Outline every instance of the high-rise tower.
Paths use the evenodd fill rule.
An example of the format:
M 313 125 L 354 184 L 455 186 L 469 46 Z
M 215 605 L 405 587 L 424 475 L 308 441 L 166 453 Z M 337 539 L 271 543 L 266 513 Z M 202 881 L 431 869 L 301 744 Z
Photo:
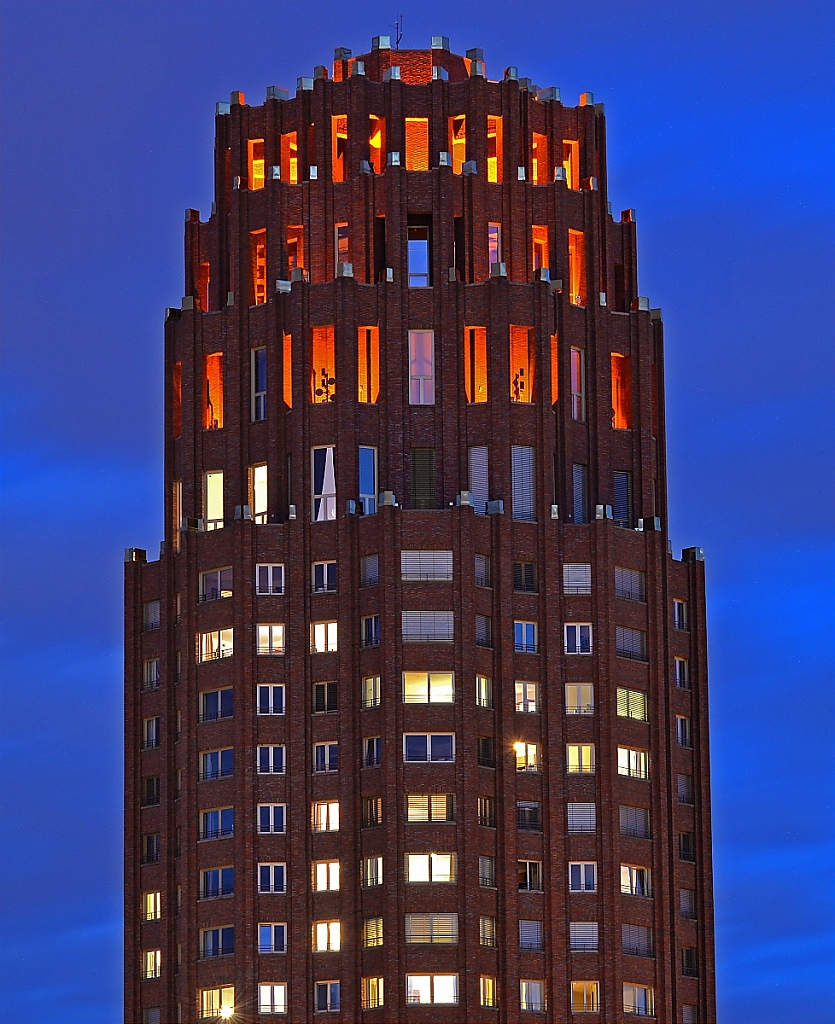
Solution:
M 574 108 L 511 69 L 491 82 L 479 49 L 457 57 L 439 36 L 428 50 L 393 51 L 382 36 L 362 58 L 340 48 L 332 65 L 251 107 L 238 92 L 216 115 L 215 200 L 209 220 L 186 211 L 185 299 L 166 316 L 165 541 L 158 563 L 130 548 L 126 571 L 126 1020 L 131 1024 L 212 1019 L 401 1022 L 629 1021 L 646 1016 L 667 1024 L 715 1020 L 704 581 L 700 548 L 673 559 L 667 541 L 662 322 L 637 291 L 635 222 L 630 210 L 615 221 L 608 209 L 603 108 L 586 92 Z

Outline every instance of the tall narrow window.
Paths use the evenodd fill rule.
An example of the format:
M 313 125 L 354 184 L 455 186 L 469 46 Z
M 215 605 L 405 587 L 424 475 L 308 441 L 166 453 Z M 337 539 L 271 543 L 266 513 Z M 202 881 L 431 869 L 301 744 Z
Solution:
M 334 242 L 335 274 L 340 263 L 352 263 L 352 255 L 348 222 L 338 222 L 334 224 Z
M 222 528 L 224 524 L 223 479 L 223 470 L 204 472 L 204 524 L 206 532 Z
M 281 180 L 291 184 L 297 184 L 299 179 L 298 174 L 298 142 L 297 131 L 281 135 Z
M 586 257 L 585 234 L 580 231 L 569 230 L 568 234 L 569 258 L 569 297 L 571 304 L 586 307 Z
M 453 174 L 461 174 L 466 157 L 466 115 L 459 115 L 448 118 L 449 127 L 448 136 L 449 140 L 448 148 L 452 158 Z
M 551 382 L 552 404 L 557 402 L 559 397 L 559 377 L 558 354 L 558 334 L 553 334 L 550 339 L 551 351 Z
M 415 405 L 434 405 L 435 397 L 434 366 L 434 331 L 409 331 L 409 352 L 410 404 Z
M 482 403 L 487 401 L 487 364 L 486 329 L 482 327 L 465 327 L 464 332 L 464 374 L 466 399 L 470 403 Z
M 411 507 L 415 509 L 435 509 L 435 448 L 412 448 L 410 461 L 411 465 Z
M 210 354 L 204 356 L 204 420 L 203 425 L 205 429 L 218 429 L 223 427 L 223 354 L 219 352 Z
M 611 360 L 611 373 L 612 407 L 613 411 L 612 426 L 616 429 L 629 429 L 632 425 L 632 395 L 631 366 L 629 357 L 612 353 Z
M 614 480 L 613 518 L 615 525 L 632 528 L 632 473 L 623 471 L 614 471 Z
M 405 165 L 407 171 L 423 171 L 429 169 L 429 130 L 427 118 L 407 118 L 405 120 Z
M 501 223 L 497 222 L 490 222 L 488 225 L 488 265 L 491 266 L 502 261 L 502 238 Z
M 182 435 L 182 363 L 178 362 L 174 364 L 172 371 L 172 426 L 173 436 L 176 438 Z
M 267 463 L 250 466 L 249 495 L 252 518 L 254 522 L 263 524 L 268 521 L 268 508 Z
M 314 447 L 311 454 L 312 464 L 312 521 L 317 522 L 336 520 L 335 448 L 331 446 Z
M 498 183 L 502 181 L 502 117 L 488 115 L 487 124 L 487 182 Z
M 579 141 L 573 140 L 563 140 L 562 145 L 562 164 L 565 174 L 566 185 L 570 189 L 575 190 L 579 190 Z
M 283 401 L 288 408 L 292 408 L 292 336 L 289 334 L 284 334 L 283 339 Z
M 532 160 L 531 179 L 534 184 L 547 184 L 549 179 L 548 168 L 548 141 L 546 135 L 534 132 L 532 139 Z
M 570 352 L 571 372 L 572 419 L 579 421 L 585 421 L 586 416 L 585 405 L 585 377 L 584 354 L 583 350 L 572 347 Z
M 203 311 L 209 311 L 210 305 L 211 264 L 207 261 L 199 263 L 198 271 L 197 290 L 199 308 Z
M 369 135 L 368 139 L 369 161 L 375 174 L 382 174 L 385 166 L 385 118 L 370 113 L 369 118 Z
M 431 283 L 430 268 L 430 228 L 428 224 L 408 224 L 407 229 L 408 283 L 408 287 L 429 287 Z
M 287 237 L 286 248 L 287 254 L 288 276 L 295 269 L 305 267 L 304 229 L 302 225 L 291 225 L 287 227 Z
M 249 189 L 253 191 L 263 189 L 265 180 L 264 139 L 250 139 L 248 142 L 248 181 Z
M 372 447 L 359 446 L 359 496 L 362 509 L 364 514 L 372 514 L 377 512 L 377 449 Z
M 250 232 L 250 305 L 259 305 L 267 302 L 267 270 L 266 247 L 266 229 Z
M 264 421 L 266 417 L 267 382 L 266 377 L 266 347 L 251 350 L 251 418 L 253 422 Z
M 529 403 L 533 402 L 534 360 L 533 328 L 510 325 L 510 396 L 512 402 L 523 403 Z
M 348 119 L 346 114 L 332 115 L 332 181 L 337 182 L 342 182 L 346 180 L 347 174 Z
M 534 459 L 534 447 L 520 446 L 512 446 L 511 450 L 512 460 L 512 516 L 514 520 L 531 521 L 535 520 Z
M 359 327 L 358 332 L 358 393 L 357 400 L 361 403 L 376 403 L 379 395 L 379 329 L 375 327 Z
M 489 476 L 488 449 L 485 445 L 468 448 L 468 461 L 469 487 L 472 497 L 472 505 L 475 512 L 481 514 L 485 514 L 489 496 Z
M 182 480 L 178 479 L 173 482 L 172 503 L 172 539 L 173 549 L 175 554 L 179 552 L 181 540 L 180 535 L 181 522 L 183 517 L 182 512 L 182 497 L 183 493 Z
M 313 326 L 312 331 L 312 390 L 311 399 L 313 403 L 327 403 L 336 400 L 336 378 L 334 328 L 331 324 L 326 326 Z
M 548 230 L 546 225 L 532 225 L 532 269 L 535 272 L 541 269 L 549 269 L 550 265 L 549 258 Z
M 588 465 L 574 463 L 573 468 L 573 519 L 575 523 L 584 524 L 589 522 L 588 481 Z

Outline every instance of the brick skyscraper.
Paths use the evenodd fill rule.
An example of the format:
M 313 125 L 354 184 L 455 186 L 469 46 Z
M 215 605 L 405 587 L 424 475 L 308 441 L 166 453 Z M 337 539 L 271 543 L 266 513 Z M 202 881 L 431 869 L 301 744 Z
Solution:
M 337 49 L 333 66 L 252 108 L 238 92 L 216 115 L 215 200 L 209 220 L 186 211 L 185 299 L 166 317 L 165 543 L 158 563 L 130 548 L 126 568 L 126 1017 L 129 1024 L 217 1019 L 349 1022 L 618 1022 L 653 1016 L 663 1024 L 715 1021 L 704 578 L 700 548 L 673 559 L 667 539 L 662 322 L 637 291 L 636 230 L 631 210 L 615 221 L 608 210 L 604 113 L 587 92 L 573 108 L 508 68 L 499 82 L 487 79 L 481 50 L 454 56 L 442 36 L 427 50 L 396 50 L 381 36 L 362 58 Z

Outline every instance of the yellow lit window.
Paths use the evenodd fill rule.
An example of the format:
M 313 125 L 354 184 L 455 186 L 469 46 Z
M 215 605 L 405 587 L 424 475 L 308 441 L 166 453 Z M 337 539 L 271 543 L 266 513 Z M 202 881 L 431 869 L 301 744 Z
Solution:
M 582 231 L 569 230 L 569 297 L 571 304 L 579 306 L 586 306 L 586 258 L 585 235 Z
M 541 269 L 549 269 L 549 250 L 547 226 L 543 225 L 532 225 L 532 267 L 535 272 Z
M 339 951 L 341 947 L 341 925 L 339 921 L 321 921 L 313 923 L 313 952 L 328 952 Z
M 547 137 L 543 134 L 534 132 L 532 139 L 532 168 L 531 179 L 534 184 L 546 184 L 548 181 L 548 144 Z
M 498 183 L 502 181 L 502 116 L 488 116 L 487 125 L 487 178 L 488 182 Z
M 612 426 L 616 429 L 629 429 L 632 425 L 632 401 L 631 368 L 629 357 L 613 353 L 611 357 L 611 371 L 612 405 L 613 411 Z
M 312 389 L 311 400 L 315 403 L 326 403 L 336 400 L 336 381 L 334 327 L 330 326 L 317 326 L 312 328 Z
M 292 336 L 289 334 L 284 334 L 283 339 L 283 401 L 288 408 L 292 408 Z
M 599 992 L 599 981 L 571 981 L 571 1008 L 573 1012 L 598 1012 L 600 1007 Z
M 363 1009 L 372 1009 L 384 1006 L 384 980 L 382 976 L 376 977 L 363 977 L 361 983 L 361 996 Z
M 347 177 L 347 153 L 348 137 L 347 114 L 332 115 L 332 181 L 337 182 L 344 182 Z
M 203 425 L 205 429 L 219 429 L 223 427 L 223 353 L 213 353 L 204 356 L 204 420 Z
M 250 305 L 264 304 L 267 300 L 267 270 L 266 247 L 266 229 L 250 232 L 250 278 L 251 282 Z
M 143 978 L 146 980 L 159 978 L 161 975 L 161 950 L 148 950 L 143 953 Z
M 358 402 L 363 403 L 377 403 L 379 391 L 379 331 L 377 327 L 359 327 L 358 332 Z
M 281 135 L 281 180 L 293 184 L 298 184 L 298 137 L 296 132 Z
M 143 909 L 145 921 L 153 921 L 161 919 L 161 894 L 158 890 L 154 892 L 148 892 L 143 895 Z
M 229 1019 L 233 1016 L 235 1007 L 234 994 L 234 986 L 229 985 L 200 990 L 200 1012 L 201 1018 L 208 1018 L 219 1017 L 223 1019 Z
M 267 479 L 267 463 L 262 463 L 250 466 L 249 479 L 249 500 L 252 518 L 255 523 L 266 523 L 268 519 L 267 496 L 268 492 Z
M 537 744 L 517 741 L 513 746 L 516 762 L 516 769 L 520 772 L 536 772 L 540 771 L 540 764 L 538 756 L 538 749 Z
M 313 863 L 312 870 L 312 882 L 314 891 L 338 891 L 340 888 L 340 862 L 337 860 L 329 861 L 317 861 Z
M 531 403 L 533 399 L 534 367 L 533 333 L 532 328 L 510 325 L 510 394 L 512 402 L 525 403 Z
M 566 751 L 566 763 L 567 771 L 571 773 L 593 773 L 595 769 L 594 744 L 567 744 Z
M 259 190 L 264 188 L 265 176 L 264 143 L 264 139 L 252 139 L 248 141 L 248 180 L 250 190 Z
M 383 946 L 383 917 L 370 917 L 363 920 L 362 933 L 362 944 L 365 948 Z
M 496 982 L 495 978 L 488 976 L 480 976 L 480 1004 L 484 1007 L 493 1007 L 497 1006 L 496 988 Z
M 465 115 L 449 117 L 449 149 L 452 159 L 453 174 L 461 174 L 466 157 L 466 119 Z
M 305 263 L 304 230 L 303 225 L 292 225 L 287 227 L 287 241 L 286 245 L 288 268 L 288 274 L 298 267 L 304 269 Z
M 369 114 L 369 136 L 368 141 L 369 161 L 375 174 L 383 173 L 385 162 L 385 118 Z
M 173 480 L 172 495 L 172 531 L 173 549 L 176 554 L 180 549 L 180 527 L 183 516 L 182 491 L 182 479 Z
M 464 331 L 464 374 L 466 398 L 469 403 L 482 403 L 487 401 L 487 368 L 486 329 L 482 327 L 466 327 Z
M 429 127 L 427 118 L 407 118 L 405 120 L 405 165 L 407 171 L 421 171 L 429 169 Z
M 172 425 L 173 435 L 175 438 L 181 436 L 182 430 L 182 365 L 180 361 L 174 364 L 172 372 Z M 179 522 L 177 526 L 179 529 Z
M 207 531 L 223 528 L 224 523 L 223 484 L 223 470 L 207 471 L 204 475 L 204 526 Z
M 573 190 L 579 190 L 579 141 L 571 140 L 563 140 L 562 145 L 563 150 L 562 161 L 567 187 Z

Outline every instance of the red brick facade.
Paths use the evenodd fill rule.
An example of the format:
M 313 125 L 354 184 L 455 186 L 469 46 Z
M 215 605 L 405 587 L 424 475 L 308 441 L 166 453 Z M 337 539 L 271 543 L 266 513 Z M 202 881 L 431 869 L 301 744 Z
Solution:
M 131 550 L 126 568 L 126 1022 L 214 1020 L 234 999 L 233 1021 L 444 1021 L 715 1021 L 704 569 L 699 549 L 668 553 L 662 323 L 636 291 L 636 230 L 630 210 L 617 221 L 608 213 L 604 114 L 588 94 L 573 108 L 509 70 L 501 81 L 487 80 L 480 52 L 390 51 L 384 44 L 358 60 L 338 50 L 332 74 L 322 67 L 290 97 L 248 107 L 239 93 L 216 116 L 216 199 L 208 222 L 186 211 L 186 299 L 166 317 L 166 538 L 159 563 Z M 404 641 L 407 611 L 453 612 L 453 640 Z M 453 673 L 454 697 L 404 702 L 403 672 Z M 405 761 L 404 734 L 454 734 L 454 761 Z M 407 881 L 408 854 L 455 853 L 454 881 Z M 312 449 L 333 445 L 336 500 L 313 498 Z M 452 794 L 445 820 L 407 821 L 407 794 Z M 376 510 L 361 511 L 359 447 L 376 449 Z M 457 941 L 415 942 L 429 922 L 415 914 L 457 915 Z M 360 357 L 361 327 L 379 329 L 377 401 Z M 441 579 L 402 579 L 401 551 L 447 552 L 416 573 Z M 311 654 L 311 622 L 337 622 L 338 651 Z M 340 922 L 340 951 L 314 951 L 313 922 Z M 258 594 L 256 565 L 283 565 L 283 594 Z M 261 834 L 259 804 L 286 804 L 285 833 Z M 312 804 L 339 801 L 339 830 L 313 831 Z M 312 864 L 339 861 L 339 890 L 313 891 Z M 283 714 L 259 714 L 259 684 L 284 684 Z M 409 331 L 432 331 L 430 370 L 410 360 Z M 260 892 L 260 864 L 285 864 L 285 892 Z M 337 587 L 314 592 L 311 566 L 315 561 L 337 562 Z M 285 952 L 259 952 L 264 922 L 285 926 Z M 259 746 L 284 746 L 284 771 L 259 772 Z M 315 771 L 316 743 L 338 743 L 338 771 Z M 591 652 L 568 653 L 576 624 L 591 625 Z M 222 509 L 212 509 L 205 473 L 222 470 Z M 333 326 L 333 356 L 312 349 L 316 326 Z M 364 885 L 363 859 L 382 856 L 382 885 Z M 472 465 L 474 448 L 488 450 L 487 493 Z M 230 566 L 218 599 L 201 573 Z M 426 636 L 446 636 L 443 616 L 418 621 Z M 541 885 L 532 891 L 520 860 L 541 864 Z M 362 767 L 371 737 L 380 737 L 381 764 Z M 369 944 L 363 923 L 382 918 L 382 944 Z M 500 227 L 498 264 L 490 271 L 490 223 Z M 584 259 L 569 256 L 570 231 L 583 233 Z M 234 808 L 234 826 L 202 814 L 217 808 Z M 468 328 L 484 328 L 487 345 L 478 357 Z M 428 170 L 406 169 L 419 153 L 428 144 Z M 369 797 L 383 799 L 379 825 L 370 820 Z M 199 659 L 230 639 L 232 655 Z M 378 555 L 378 582 L 368 581 L 368 555 Z M 621 401 L 613 400 L 613 354 L 617 360 Z M 428 282 L 420 277 L 423 246 L 429 252 Z M 363 680 L 379 675 L 379 701 Z M 511 350 L 512 327 L 529 350 Z M 348 241 L 339 260 L 336 224 Z M 317 386 L 336 399 L 312 401 Z

